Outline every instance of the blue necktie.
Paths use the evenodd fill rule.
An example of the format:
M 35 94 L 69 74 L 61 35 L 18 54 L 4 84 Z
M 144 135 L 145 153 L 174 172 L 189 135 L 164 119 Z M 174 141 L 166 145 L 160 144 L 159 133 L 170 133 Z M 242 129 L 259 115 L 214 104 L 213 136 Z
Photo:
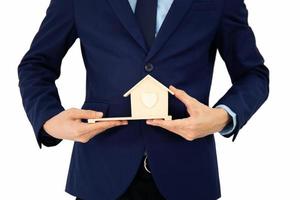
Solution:
M 137 2 L 135 10 L 135 15 L 139 26 L 142 32 L 148 48 L 150 48 L 155 38 L 156 24 L 157 4 L 157 0 L 137 0 Z

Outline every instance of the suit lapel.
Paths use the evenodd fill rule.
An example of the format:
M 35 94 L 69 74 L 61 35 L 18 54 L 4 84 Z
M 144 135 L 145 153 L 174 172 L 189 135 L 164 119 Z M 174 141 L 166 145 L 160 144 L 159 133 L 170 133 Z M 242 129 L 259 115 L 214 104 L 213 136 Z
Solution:
M 111 6 L 121 22 L 125 28 L 131 35 L 136 41 L 145 51 L 146 52 L 148 51 L 147 48 L 146 44 L 141 31 L 138 25 L 129 3 L 128 0 L 107 0 L 111 5 Z
M 146 57 L 146 62 L 148 62 L 162 47 L 163 46 L 179 24 L 181 20 L 182 20 L 190 5 L 193 0 L 174 0 L 162 24 L 154 42 L 149 51 Z
M 168 12 L 152 45 L 149 51 L 148 50 L 144 38 L 140 29 L 138 25 L 129 3 L 128 0 L 107 0 L 111 5 L 114 11 L 123 25 L 140 46 L 147 52 L 146 62 L 150 60 L 161 48 L 175 30 L 184 16 L 193 0 L 174 0 Z

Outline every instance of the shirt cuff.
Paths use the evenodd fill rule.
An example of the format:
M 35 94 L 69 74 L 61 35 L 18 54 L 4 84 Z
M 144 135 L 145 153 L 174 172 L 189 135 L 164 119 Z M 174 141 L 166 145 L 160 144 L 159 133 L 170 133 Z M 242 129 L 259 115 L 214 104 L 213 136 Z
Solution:
M 231 122 L 226 125 L 219 133 L 224 136 L 230 134 L 235 128 L 237 123 L 236 114 L 236 113 L 232 111 L 229 107 L 223 104 L 221 104 L 214 107 L 217 107 L 222 108 L 226 110 L 231 117 Z

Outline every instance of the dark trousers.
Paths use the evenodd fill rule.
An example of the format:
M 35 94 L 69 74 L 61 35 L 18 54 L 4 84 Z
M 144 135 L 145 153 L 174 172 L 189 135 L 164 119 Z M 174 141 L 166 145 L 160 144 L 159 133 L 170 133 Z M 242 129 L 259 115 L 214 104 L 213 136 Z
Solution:
M 165 199 L 159 192 L 153 180 L 151 173 L 147 172 L 145 168 L 144 167 L 144 158 L 141 163 L 138 171 L 132 182 L 124 194 L 123 194 L 116 200 L 165 200 Z M 77 197 L 76 200 L 84 200 Z M 148 168 L 150 167 L 147 164 Z

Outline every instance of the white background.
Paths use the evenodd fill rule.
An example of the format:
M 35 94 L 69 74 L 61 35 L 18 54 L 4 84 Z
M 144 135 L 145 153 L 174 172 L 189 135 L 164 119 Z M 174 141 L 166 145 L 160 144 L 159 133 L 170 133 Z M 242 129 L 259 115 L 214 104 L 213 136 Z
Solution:
M 300 185 L 300 129 L 299 125 L 300 103 L 299 93 L 300 79 L 299 51 L 300 41 L 300 31 L 299 27 L 300 9 L 296 0 L 276 1 L 252 0 L 246 2 L 249 12 L 249 22 L 256 35 L 257 44 L 270 70 L 270 94 L 268 99 L 241 130 L 235 142 L 216 134 L 218 156 L 222 195 L 221 200 L 252 200 L 279 199 L 290 200 L 300 199 L 299 189 Z M 32 128 L 23 109 L 18 86 L 17 67 L 22 57 L 28 49 L 31 42 L 44 16 L 50 0 L 0 1 L 0 74 L 1 108 L 0 123 L 1 127 L 0 148 L 0 199 L 13 200 L 19 199 L 46 200 L 70 200 L 75 198 L 64 192 L 72 145 L 71 141 L 65 141 L 53 148 L 47 148 L 39 149 L 34 136 Z M 62 74 L 57 83 L 64 108 L 75 107 L 80 107 L 84 99 L 85 89 L 85 71 L 80 52 L 78 39 L 64 59 L 62 66 Z M 210 107 L 225 93 L 230 86 L 230 80 L 223 61 L 218 57 L 215 69 L 211 94 Z

